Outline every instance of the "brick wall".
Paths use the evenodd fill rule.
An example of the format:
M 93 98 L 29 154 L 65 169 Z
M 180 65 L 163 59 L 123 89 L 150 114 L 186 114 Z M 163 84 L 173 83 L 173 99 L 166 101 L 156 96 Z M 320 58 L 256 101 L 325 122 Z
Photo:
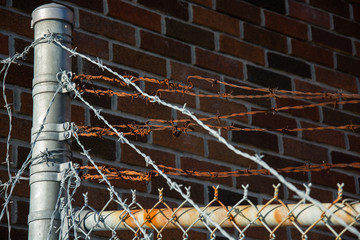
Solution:
M 199 75 L 238 85 L 313 92 L 329 92 L 360 93 L 360 2 L 356 0 L 194 0 L 190 1 L 170 0 L 74 0 L 60 2 L 74 10 L 75 20 L 73 45 L 80 52 L 100 58 L 113 69 L 122 74 L 162 79 L 167 78 L 180 82 L 186 82 L 186 76 Z M 250 154 L 261 153 L 265 161 L 275 168 L 303 165 L 309 163 L 347 163 L 360 161 L 360 139 L 359 130 L 327 130 L 322 131 L 285 134 L 273 131 L 265 132 L 230 132 L 224 136 L 238 148 Z M 248 160 L 234 154 L 202 131 L 176 137 L 169 132 L 156 132 L 144 137 L 130 137 L 131 141 L 160 164 L 192 170 L 209 171 L 227 171 L 259 167 Z M 360 104 L 314 108 L 296 111 L 292 110 L 274 114 L 260 114 L 223 121 L 222 124 L 250 127 L 279 128 L 313 127 L 350 124 L 360 124 Z M 21 66 L 13 65 L 6 80 L 8 101 L 12 103 L 13 117 L 13 129 L 11 145 L 11 159 L 14 172 L 20 167 L 29 150 L 29 144 L 32 112 L 31 87 L 33 57 L 31 53 Z M 190 177 L 173 177 L 178 182 L 193 189 L 192 199 L 201 205 L 210 201 L 213 195 L 211 185 L 221 185 L 220 199 L 226 204 L 235 204 L 242 196 L 242 184 L 250 184 L 249 198 L 256 204 L 264 203 L 273 196 L 272 184 L 279 182 L 272 176 L 254 176 L 222 179 L 198 179 Z M 51 1 L 0 0 L 0 57 L 4 58 L 22 50 L 32 41 L 33 33 L 30 28 L 31 12 L 35 7 Z M 143 123 L 149 118 L 180 119 L 185 117 L 167 108 L 139 99 L 133 101 L 123 98 L 84 95 L 86 99 L 95 106 L 103 109 L 102 113 L 113 125 L 136 122 Z M 276 99 L 276 103 L 268 100 L 239 100 L 213 99 L 176 95 L 164 95 L 164 99 L 181 105 L 186 102 L 193 112 L 200 116 L 266 109 L 276 106 L 302 105 L 310 102 L 302 100 Z M 345 196 L 359 199 L 359 171 L 347 169 L 312 173 L 291 173 L 284 176 L 301 189 L 303 183 L 313 182 L 311 195 L 322 202 L 331 202 L 336 195 L 336 182 L 345 182 Z M 113 136 L 101 139 L 89 138 L 81 139 L 97 161 L 107 165 L 125 169 L 147 170 L 143 159 L 127 146 L 120 143 Z M 117 181 L 113 182 L 122 198 L 130 198 L 130 189 L 137 189 L 140 202 L 147 208 L 157 201 L 158 188 L 165 187 L 165 198 L 175 207 L 182 199 L 176 192 L 170 191 L 163 179 L 157 178 L 148 183 Z M 26 219 L 28 211 L 29 182 L 22 181 L 15 190 L 11 210 L 14 239 L 26 239 Z M 78 192 L 89 192 L 91 206 L 100 209 L 107 202 L 107 192 L 104 185 L 86 181 Z M 79 125 L 102 126 L 101 122 L 80 102 L 72 101 L 72 120 Z M 81 59 L 73 59 L 73 72 L 114 77 Z M 233 92 L 233 94 L 253 94 L 247 91 L 216 85 L 195 82 L 199 93 Z M 294 228 L 280 230 L 281 239 L 299 239 L 298 233 Z M 296 196 L 285 187 L 281 187 L 280 197 L 287 202 L 297 202 Z M 6 144 L 7 128 L 0 128 L 0 153 L 3 160 Z M 263 228 L 258 231 L 250 230 L 247 236 L 259 239 L 269 237 Z M 74 145 L 74 161 L 83 164 L 88 164 L 80 154 L 78 147 Z M 201 231 L 191 233 L 195 239 L 208 239 L 210 234 Z M 3 108 L 0 112 L 0 120 L 3 127 L 8 123 L 6 112 Z M 320 229 L 314 233 L 314 237 L 329 238 L 329 234 Z M 155 85 L 141 84 L 143 90 L 152 92 Z M 6 169 L 3 164 L 0 168 L 1 180 L 6 178 Z M 5 223 L 0 223 L 1 234 L 5 234 L 7 230 Z M 102 82 L 95 83 L 99 87 L 111 87 Z M 104 195 L 104 199 L 97 196 Z

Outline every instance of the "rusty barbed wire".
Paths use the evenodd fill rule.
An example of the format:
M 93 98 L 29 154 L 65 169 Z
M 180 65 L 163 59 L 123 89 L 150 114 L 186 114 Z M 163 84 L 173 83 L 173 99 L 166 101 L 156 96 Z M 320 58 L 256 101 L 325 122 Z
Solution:
M 184 133 L 194 131 L 194 127 L 197 126 L 195 123 L 191 123 L 187 122 L 184 126 L 168 126 L 160 125 L 138 124 L 134 124 L 112 125 L 116 128 L 122 131 L 125 136 L 139 136 L 143 137 L 150 134 L 153 131 L 171 131 L 173 135 L 177 137 Z M 351 130 L 353 131 L 360 128 L 360 125 L 350 124 L 339 126 L 314 127 L 302 128 L 292 128 L 294 129 L 286 128 L 273 129 L 257 128 L 245 128 L 237 127 L 233 125 L 229 126 L 218 126 L 206 124 L 208 127 L 219 130 L 232 131 L 260 132 L 277 131 L 283 133 L 295 132 L 310 131 L 333 130 Z M 86 126 L 77 126 L 80 131 L 78 134 L 79 136 L 92 137 L 113 136 L 117 135 L 111 129 L 107 128 Z M 130 130 L 127 132 L 123 132 L 128 129 Z
M 204 177 L 215 179 L 214 178 L 238 177 L 243 176 L 268 175 L 272 174 L 266 169 L 246 169 L 233 171 L 215 172 L 205 171 L 189 170 L 166 166 L 162 165 L 158 165 L 161 170 L 168 175 L 179 176 Z M 159 176 L 158 172 L 154 170 L 144 172 L 132 170 L 119 170 L 114 167 L 102 166 L 98 166 L 102 173 L 110 180 L 114 180 L 145 181 L 151 181 L 155 177 Z M 333 164 L 329 163 L 317 164 L 307 164 L 299 166 L 274 169 L 279 173 L 299 173 L 312 172 L 327 171 L 331 169 L 352 168 L 356 169 L 360 169 L 360 162 L 355 162 L 351 163 L 341 163 Z M 78 168 L 82 171 L 86 170 L 89 172 L 83 172 L 82 179 L 94 180 L 103 178 L 103 176 L 94 172 L 96 168 L 92 166 L 81 166 Z

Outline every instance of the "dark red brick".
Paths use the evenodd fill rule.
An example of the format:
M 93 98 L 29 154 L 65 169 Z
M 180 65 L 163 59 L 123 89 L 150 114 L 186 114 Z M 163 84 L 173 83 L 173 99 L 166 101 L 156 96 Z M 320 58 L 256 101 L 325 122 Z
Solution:
M 15 33 L 31 38 L 33 38 L 33 31 L 30 27 L 31 18 L 5 9 L 0 9 L 0 16 L 2 16 L 2 21 L 0 21 L 0 29 Z
M 132 98 L 126 97 L 118 97 L 118 110 L 124 112 L 129 113 L 135 115 L 142 116 L 147 118 L 168 119 L 170 120 L 171 116 L 171 109 L 165 106 L 161 105 L 157 103 L 152 103 L 144 99 L 140 98 L 130 99 Z
M 75 31 L 73 33 L 73 45 L 77 47 L 77 51 L 95 56 L 100 58 L 107 59 L 109 58 L 109 46 L 108 42 L 102 39 L 94 37 L 84 33 Z
M 10 235 L 12 238 L 13 239 L 20 240 L 24 240 L 28 239 L 28 234 L 27 230 L 20 229 L 14 228 L 12 226 Z M 3 236 L 8 236 L 8 227 L 1 226 L 0 229 L 0 234 Z
M 184 234 L 182 230 L 178 229 L 167 229 L 161 233 L 163 239 L 179 239 L 183 238 Z M 189 239 L 204 240 L 208 239 L 207 234 L 208 233 L 202 232 L 198 232 L 190 230 L 190 231 L 187 232 L 188 238 Z M 195 231 L 195 228 L 194 229 Z
M 154 0 L 150 1 L 144 0 L 139 0 L 138 3 L 158 11 L 161 11 L 172 16 L 185 20 L 188 20 L 188 3 L 176 0 Z
M 83 93 L 82 96 L 84 99 L 92 105 L 99 106 L 105 108 L 110 108 L 111 106 L 111 97 L 108 95 L 104 95 L 89 93 Z M 97 90 L 101 90 L 105 91 L 109 89 L 101 87 L 100 87 L 84 82 L 78 82 L 77 84 L 80 86 L 86 88 L 84 89 Z
M 316 130 L 314 131 L 304 131 L 302 132 L 302 136 L 305 140 L 306 139 L 335 146 L 343 148 L 345 148 L 345 144 L 344 135 L 342 132 L 333 130 Z M 311 124 L 306 122 L 301 121 L 301 127 L 304 128 L 311 128 L 322 127 L 319 125 Z
M 74 205 L 77 206 L 83 206 L 84 204 L 84 198 L 83 194 L 88 193 L 88 202 L 89 206 L 90 206 L 97 210 L 101 210 L 106 204 L 110 197 L 110 192 L 106 189 L 102 189 L 95 187 L 80 185 L 80 186 L 77 190 L 75 195 L 74 196 Z M 115 202 L 111 202 L 106 210 L 116 209 L 116 204 Z
M 269 67 L 270 67 L 281 70 L 307 78 L 311 78 L 311 72 L 310 65 L 303 61 L 302 61 L 292 58 L 269 52 L 268 55 Z
M 320 9 L 313 8 L 305 4 L 302 4 L 296 1 L 290 1 L 288 2 L 289 6 L 289 15 L 292 17 L 311 23 L 321 27 L 328 28 L 329 30 L 330 26 L 330 16 L 327 12 L 319 10 Z
M 17 219 L 16 223 L 27 226 L 26 225 L 28 224 L 27 217 L 28 219 L 29 209 L 29 202 L 21 201 L 17 201 Z
M 23 87 L 27 88 L 31 88 L 32 86 L 33 72 L 33 68 L 25 65 L 22 65 L 12 64 L 9 69 L 6 79 L 5 78 L 6 83 L 13 84 Z
M 107 139 L 102 139 L 95 137 L 83 137 L 79 137 L 80 142 L 84 145 L 85 149 L 90 151 L 89 153 L 91 156 L 100 157 L 108 161 L 115 161 L 115 155 L 116 151 L 115 144 L 116 146 L 115 141 L 114 141 Z M 77 144 L 73 144 L 72 149 L 73 147 L 73 150 L 78 152 L 82 152 L 81 148 Z
M 251 146 L 257 147 L 257 148 L 270 150 L 276 152 L 278 152 L 278 139 L 276 135 L 266 132 L 251 132 L 237 131 L 233 131 L 232 134 L 232 141 L 238 143 Z M 236 127 L 240 127 L 244 128 L 243 126 L 235 125 Z
M 220 51 L 249 61 L 262 65 L 264 65 L 265 61 L 264 55 L 264 51 L 262 48 L 252 45 L 246 43 L 227 36 L 225 35 L 221 35 L 220 38 Z
M 355 50 L 355 54 L 358 58 L 360 55 L 360 42 L 356 41 L 355 42 L 355 48 L 356 52 Z
M 21 168 L 26 160 L 27 160 L 28 155 L 30 151 L 30 148 L 18 146 L 17 150 L 17 154 L 18 154 L 16 166 L 17 168 Z
M 309 119 L 316 121 L 319 121 L 320 117 L 319 116 L 319 111 L 317 107 L 310 107 L 312 108 L 295 109 L 285 110 L 281 110 L 281 112 L 289 113 L 290 114 L 294 116 L 297 116 Z M 290 106 L 305 106 L 309 104 L 309 103 L 304 101 L 295 99 L 287 98 L 276 98 L 276 107 L 279 108 Z
M 159 32 L 161 31 L 161 18 L 159 14 L 143 9 L 129 3 L 118 0 L 109 0 L 108 2 L 109 16 L 117 18 L 134 24 L 145 28 Z
M 247 65 L 247 71 L 248 81 L 266 87 L 273 88 L 277 88 L 283 90 L 292 90 L 291 81 L 289 77 L 270 71 L 260 68 L 249 65 Z
M 10 107 L 13 112 L 14 110 L 14 94 L 12 90 L 5 88 L 6 89 L 5 92 L 6 100 Z M 0 109 L 2 109 L 6 110 L 6 106 L 5 106 L 6 104 L 4 99 L 2 95 L 0 98 Z M 0 87 L 0 92 L 3 93 L 3 89 L 4 88 Z
M 1 34 L 0 35 L 0 54 L 8 55 L 9 54 L 8 45 L 8 36 Z
M 131 27 L 121 23 L 114 21 L 112 21 L 106 18 L 80 10 L 79 13 L 79 20 L 81 28 L 92 33 L 98 34 L 113 39 L 130 44 L 135 45 L 135 29 Z
M 306 24 L 285 17 L 281 15 L 266 11 L 265 12 L 265 25 L 267 28 L 286 35 L 291 36 L 298 39 L 307 40 L 307 35 L 308 29 Z
M 191 0 L 191 2 L 197 3 L 197 4 L 205 6 L 209 8 L 212 8 L 212 0 Z
M 252 25 L 245 23 L 244 26 L 244 39 L 249 42 L 261 45 L 261 46 L 282 52 L 287 52 L 287 42 L 286 37 L 264 29 L 259 27 L 256 27 Z
M 310 231 L 306 233 L 306 235 L 308 238 L 309 239 L 315 239 L 328 240 L 332 240 L 334 239 L 334 235 L 332 233 L 315 231 Z M 293 228 L 292 230 L 291 228 L 291 235 L 292 239 L 301 239 L 302 235 L 297 229 Z M 330 198 L 326 198 L 326 201 L 320 201 L 323 202 L 331 202 L 332 200 L 331 196 Z M 326 191 L 324 191 L 319 189 L 317 189 L 319 193 L 318 195 L 321 196 L 321 193 Z M 324 199 L 324 197 L 321 198 Z M 348 239 L 347 237 L 346 239 Z M 311 192 L 312 194 L 312 191 Z
M 355 185 L 355 180 L 353 176 L 351 176 L 331 170 L 330 171 L 312 172 L 311 175 L 311 183 L 319 185 L 329 187 L 335 189 L 337 188 L 337 183 L 344 183 L 344 187 L 343 188 L 345 192 L 355 193 L 356 192 Z
M 175 80 L 179 81 L 183 83 L 188 84 L 188 77 L 193 76 L 199 76 L 204 78 L 208 78 L 215 79 L 219 80 L 219 76 L 200 69 L 196 68 L 176 62 L 171 62 L 170 67 L 171 65 L 171 78 Z M 208 82 L 204 80 L 200 80 L 195 78 L 189 78 L 189 79 L 194 85 L 194 87 L 213 92 L 217 93 L 221 90 L 219 84 L 213 84 Z
M 30 116 L 32 116 L 33 111 L 33 107 L 32 102 L 33 104 L 32 98 L 32 94 L 24 92 L 22 92 L 20 96 L 21 98 L 20 114 L 21 113 Z
M 134 50 L 118 45 L 113 45 L 113 58 L 115 62 L 128 66 L 140 69 L 163 76 L 167 75 L 166 74 L 166 63 L 165 59 L 146 54 L 142 52 Z
M 354 19 L 355 21 L 360 22 L 360 4 L 352 4 Z
M 71 105 L 71 121 L 77 123 L 75 124 L 84 125 L 85 121 L 85 112 L 84 108 L 79 106 L 73 105 Z
M 6 164 L 7 150 L 7 144 L 2 142 L 0 142 L 0 162 L 4 164 Z M 12 148 L 13 148 L 12 145 L 9 145 L 8 158 L 9 162 L 11 165 L 12 166 L 16 165 L 14 163 L 13 165 Z
M 230 172 L 231 168 L 207 162 L 197 160 L 197 159 L 185 157 L 181 157 L 181 169 L 191 172 L 192 171 L 196 171 L 208 173 L 209 172 Z M 217 177 L 215 177 L 209 174 L 209 176 L 207 177 L 193 177 L 195 178 L 218 183 L 227 185 L 232 186 L 232 178 L 230 177 L 223 178 Z
M 356 78 L 352 76 L 335 71 L 320 67 L 315 66 L 316 81 L 321 82 L 334 87 L 356 93 L 357 91 Z
M 318 45 L 327 47 L 336 51 L 339 51 L 352 54 L 352 44 L 350 39 L 343 37 L 327 31 L 314 27 L 311 28 L 312 34 L 312 38 L 313 42 L 317 43 Z
M 146 50 L 157 53 L 163 56 L 166 56 L 174 58 L 181 61 L 187 62 L 191 62 L 191 50 L 189 46 L 173 39 L 165 37 L 145 31 L 141 31 L 141 45 L 140 47 Z
M 291 167 L 299 167 L 304 165 L 304 163 L 300 162 L 294 161 L 290 159 L 283 157 L 274 156 L 269 154 L 264 154 L 264 157 L 261 159 L 264 161 L 271 167 L 277 170 L 277 169 L 281 169 Z M 307 182 L 309 178 L 309 174 L 305 172 L 298 172 L 298 173 L 291 171 L 293 172 L 284 173 L 286 172 L 280 172 L 281 175 L 287 178 L 295 179 L 303 182 Z
M 30 41 L 26 41 L 22 39 L 15 38 L 14 41 L 15 52 L 16 52 L 20 53 L 24 51 L 24 49 L 30 45 L 31 43 Z M 20 60 L 31 64 L 33 64 L 34 54 L 34 49 L 32 48 L 31 49 L 30 47 L 29 52 Z
M 344 72 L 356 75 L 360 75 L 360 60 L 359 60 L 355 58 L 341 55 L 337 54 L 336 56 L 337 60 L 337 69 Z
M 182 152 L 186 152 L 191 153 L 202 156 L 204 153 L 204 146 L 203 139 L 192 135 L 182 134 L 178 137 L 173 136 L 172 133 L 168 132 L 154 132 L 153 135 L 153 144 L 159 145 L 170 148 L 178 150 Z
M 251 227 L 247 229 L 246 228 L 245 236 L 246 234 L 247 238 L 260 240 L 263 239 L 268 239 L 270 235 L 268 230 L 264 227 L 258 227 L 260 228 L 255 227 Z M 281 239 L 287 239 L 287 232 L 285 227 L 280 227 L 282 228 L 278 228 L 275 232 L 276 238 Z M 263 204 L 265 204 L 265 200 L 263 200 Z
M 152 160 L 158 165 L 162 165 L 171 167 L 175 167 L 175 156 L 174 154 L 158 150 L 151 149 L 143 147 L 137 146 L 136 147 L 140 149 L 140 151 L 151 157 Z M 146 165 L 145 159 L 127 144 L 122 144 L 121 147 L 121 159 L 120 161 L 127 164 L 145 167 Z M 150 166 L 148 167 L 152 169 L 152 166 L 148 165 Z
M 220 0 L 222 1 L 217 1 L 216 6 L 216 10 L 232 16 L 255 24 L 260 25 L 261 20 L 260 13 L 260 8 L 242 1 L 240 0 Z
M 284 150 L 284 154 L 287 155 L 299 158 L 305 160 L 317 163 L 326 163 L 328 162 L 327 149 L 322 147 L 318 146 L 312 144 L 297 140 L 288 138 L 284 138 L 283 140 Z
M 239 189 L 240 189 L 242 185 L 249 184 L 249 191 L 263 194 L 271 196 L 275 195 L 274 194 L 274 190 L 273 185 L 277 185 L 279 182 L 279 180 L 268 176 L 261 175 L 258 175 L 254 176 L 246 176 L 236 177 L 237 187 Z M 279 198 L 283 199 L 284 195 L 284 188 L 280 186 L 279 193 Z M 260 181 L 263 184 L 259 184 Z
M 360 117 L 357 115 L 351 115 L 344 112 L 337 110 L 332 109 L 334 108 L 323 107 L 323 114 L 324 118 L 323 122 L 327 124 L 338 126 L 350 124 L 360 124 Z M 360 132 L 359 129 L 354 130 L 354 131 L 359 133 Z
M 318 7 L 324 10 L 340 15 L 345 17 L 349 17 L 350 12 L 349 11 L 349 6 L 347 2 L 344 2 L 336 0 L 310 0 L 310 4 L 314 6 Z
M 157 178 L 152 181 L 152 185 L 151 194 L 158 194 L 158 189 L 164 188 L 163 192 L 164 196 L 169 197 L 167 198 L 172 198 L 184 200 L 182 196 L 176 191 L 174 189 L 170 189 L 168 184 L 165 179 L 158 177 L 160 178 Z M 201 184 L 190 182 L 185 181 L 177 179 L 176 178 L 176 183 L 181 185 L 185 187 L 191 187 L 191 194 L 190 196 L 193 201 L 197 203 L 204 203 L 204 186 Z M 183 187 L 182 189 L 184 193 L 186 193 Z
M 308 92 L 324 93 L 329 92 L 334 92 L 329 89 L 325 88 L 322 86 L 317 85 L 306 81 L 298 80 L 300 79 L 296 79 L 294 80 L 295 86 L 295 88 L 297 91 Z
M 196 51 L 196 65 L 204 68 L 218 72 L 241 79 L 243 76 L 243 69 L 242 71 L 243 66 L 242 62 L 208 51 L 197 48 Z
M 323 203 L 332 202 L 333 200 L 333 193 L 330 191 L 319 188 L 312 185 L 310 189 L 310 196 Z M 290 190 L 289 189 L 289 194 L 288 199 L 294 201 L 299 202 L 300 199 L 299 198 L 297 194 Z M 295 187 L 302 191 L 305 191 L 305 187 L 303 185 L 299 184 L 293 183 Z M 327 173 L 323 171 L 322 173 L 325 174 Z M 335 189 L 336 187 L 337 186 L 332 187 Z
M 349 111 L 353 113 L 359 114 L 360 112 L 360 103 L 353 103 L 351 104 L 344 104 L 343 106 L 343 110 Z
M 341 163 L 349 163 L 360 162 L 360 157 L 344 153 L 336 151 L 332 151 L 331 153 L 332 163 L 336 164 Z
M 340 17 L 334 16 L 334 27 L 336 32 L 350 37 L 354 37 L 358 39 L 360 39 L 360 24 L 346 19 Z
M 348 138 L 350 147 L 350 151 L 356 152 L 360 153 L 360 136 L 354 135 L 348 135 Z
M 243 197 L 243 195 L 237 192 L 229 191 L 221 188 L 221 187 L 219 188 L 218 189 L 218 200 L 226 206 L 233 206 L 237 204 Z M 210 201 L 214 199 L 214 190 L 213 186 L 209 187 L 208 188 L 208 195 L 209 201 Z M 252 203 L 257 204 L 257 198 L 249 196 L 248 197 L 248 198 Z M 216 201 L 210 206 L 220 206 L 220 204 Z M 248 205 L 248 202 L 244 201 L 242 204 L 238 204 L 241 205 Z M 232 212 L 233 213 L 236 211 Z
M 44 4 L 50 3 L 52 1 L 48 0 L 47 0 L 29 1 L 25 0 L 16 0 L 12 1 L 12 7 L 26 13 L 31 14 L 33 10 L 34 10 L 38 7 Z
M 280 129 L 288 129 L 286 128 L 292 129 L 297 127 L 296 120 L 292 118 L 286 117 L 279 114 L 274 114 L 270 112 L 268 113 L 260 113 L 253 115 L 252 116 L 252 125 L 263 127 L 272 131 Z M 261 109 L 251 109 L 256 111 Z M 297 134 L 295 133 L 288 133 L 291 134 Z
M 244 0 L 248 2 L 267 9 L 284 14 L 286 13 L 286 5 L 284 0 L 272 1 L 271 2 L 267 0 Z
M 196 27 L 192 25 L 180 22 L 173 19 L 166 18 L 166 35 L 173 38 L 186 42 L 204 47 L 210 49 L 214 49 L 214 35 L 212 32 Z
M 30 190 L 29 183 L 28 181 L 21 181 L 16 184 L 13 191 L 12 196 L 25 197 L 25 198 L 29 197 Z M 9 178 L 7 170 L 0 170 L 0 178 L 2 182 L 6 182 L 9 181 Z M 27 174 L 24 174 L 23 177 L 28 177 Z
M 200 109 L 203 111 L 215 114 L 218 114 L 219 116 L 230 115 L 236 113 L 242 113 L 247 112 L 247 107 L 242 104 L 237 103 L 233 101 L 229 101 L 224 99 L 202 98 L 201 97 L 200 104 Z M 231 119 L 233 119 L 247 123 L 248 119 L 249 118 L 245 115 L 243 116 L 239 116 L 231 117 Z
M 309 61 L 310 61 L 321 64 L 326 66 L 333 67 L 334 63 L 333 53 L 329 50 L 316 46 L 310 44 L 305 42 L 294 39 L 292 39 L 291 44 L 292 48 L 291 55 L 305 59 Z
M 230 34 L 236 36 L 240 36 L 240 25 L 239 20 L 236 19 L 232 17 L 222 14 L 216 12 L 208 9 L 196 6 L 193 6 L 193 22 L 197 24 L 205 26 L 215 30 Z
M 13 116 L 12 119 L 12 130 L 11 135 L 12 139 L 16 139 L 30 142 L 30 138 L 32 123 L 31 121 L 25 119 L 21 119 Z M 0 121 L 3 125 L 0 132 L 1 137 L 7 137 L 8 135 L 8 124 L 9 120 L 7 115 L 0 115 Z

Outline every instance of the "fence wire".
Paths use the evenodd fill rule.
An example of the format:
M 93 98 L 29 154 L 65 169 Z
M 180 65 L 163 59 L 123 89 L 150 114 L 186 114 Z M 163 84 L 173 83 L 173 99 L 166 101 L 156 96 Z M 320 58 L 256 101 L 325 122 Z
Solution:
M 64 87 L 73 91 L 75 97 L 84 103 L 107 126 L 108 130 L 114 132 L 121 142 L 128 145 L 144 158 L 146 165 L 153 167 L 152 173 L 165 179 L 170 189 L 176 191 L 182 196 L 183 200 L 176 208 L 170 208 L 171 203 L 165 201 L 163 190 L 160 188 L 158 201 L 150 208 L 145 208 L 137 199 L 135 190 L 132 191 L 132 198 L 130 202 L 121 198 L 119 194 L 111 182 L 112 176 L 111 170 L 97 165 L 86 148 L 80 141 L 79 137 L 82 133 L 77 126 L 73 123 L 71 128 L 75 142 L 80 146 L 82 154 L 93 166 L 81 167 L 69 162 L 69 167 L 63 174 L 53 219 L 57 210 L 61 212 L 61 225 L 58 229 L 61 239 L 80 238 L 91 239 L 100 231 L 107 230 L 111 233 L 105 236 L 109 239 L 120 239 L 119 230 L 128 230 L 133 233 L 132 239 L 164 239 L 166 229 L 179 229 L 183 239 L 191 238 L 191 231 L 197 228 L 205 228 L 209 234 L 210 239 L 214 239 L 218 236 L 223 236 L 229 239 L 244 239 L 253 225 L 263 227 L 269 233 L 269 239 L 275 239 L 280 227 L 285 226 L 293 226 L 301 235 L 301 239 L 308 239 L 309 231 L 319 226 L 323 226 L 331 232 L 336 239 L 347 238 L 346 234 L 351 233 L 360 239 L 360 233 L 354 226 L 359 225 L 360 215 L 360 206 L 358 202 L 343 199 L 343 184 L 338 184 L 338 197 L 329 204 L 323 204 L 310 196 L 310 185 L 305 187 L 305 191 L 298 189 L 279 174 L 286 171 L 296 172 L 304 169 L 273 169 L 257 155 L 253 156 L 242 152 L 226 141 L 218 132 L 216 127 L 206 124 L 187 109 L 186 105 L 179 107 L 166 102 L 157 95 L 150 95 L 144 92 L 136 85 L 136 81 L 147 81 L 164 85 L 177 92 L 185 93 L 191 90 L 194 85 L 190 80 L 195 78 L 215 84 L 225 84 L 216 80 L 194 76 L 188 78 L 189 86 L 146 78 L 130 78 L 124 77 L 113 71 L 102 63 L 100 59 L 94 60 L 78 52 L 74 49 L 69 49 L 60 42 L 61 36 L 51 33 L 37 41 L 46 41 L 50 44 L 57 44 L 74 56 L 79 56 L 114 74 L 118 79 L 111 81 L 120 83 L 120 86 L 132 86 L 138 93 L 136 95 L 179 111 L 190 117 L 192 123 L 205 129 L 213 136 L 235 153 L 251 160 L 263 167 L 264 172 L 260 171 L 249 174 L 272 174 L 285 186 L 296 193 L 302 199 L 296 204 L 285 204 L 279 197 L 279 185 L 274 186 L 274 197 L 262 205 L 255 205 L 248 196 L 248 185 L 243 186 L 244 197 L 233 206 L 226 206 L 220 199 L 218 187 L 214 187 L 214 197 L 205 207 L 200 207 L 191 197 L 190 187 L 185 187 L 177 183 L 167 175 L 172 172 L 181 175 L 192 175 L 180 169 L 172 169 L 159 165 L 127 139 L 124 132 L 109 123 L 101 114 L 101 109 L 97 109 L 88 103 L 81 94 L 82 90 L 72 84 L 73 74 L 65 72 L 58 73 L 58 79 L 61 86 L 54 95 Z M 100 210 L 90 205 L 88 193 L 83 194 L 83 202 L 79 207 L 73 203 L 80 204 L 75 199 L 82 182 L 80 169 L 87 169 L 95 172 L 100 183 L 105 183 L 109 194 L 108 200 Z M 5 203 L 2 207 L 0 220 L 7 214 L 8 218 L 9 240 L 11 227 L 8 206 L 14 187 L 23 175 L 25 168 L 35 159 L 31 159 L 33 144 L 30 153 L 19 171 L 13 177 L 11 172 L 8 153 L 6 159 L 8 168 L 9 180 L 1 183 L 1 197 L 5 197 Z M 353 163 L 346 165 L 326 165 L 308 166 L 306 171 L 344 167 L 359 168 L 358 164 Z M 334 95 L 326 95 L 326 98 L 336 99 L 335 104 L 356 103 L 347 100 L 341 101 L 351 96 L 340 93 Z M 291 92 L 274 89 L 266 90 L 259 91 L 272 94 L 288 94 Z M 6 64 L 1 71 L 6 73 L 15 58 L 2 62 Z M 8 110 L 10 125 L 9 136 L 7 142 L 9 150 L 11 135 L 11 111 Z M 5 98 L 6 108 L 9 109 L 5 94 L 5 82 L 6 74 L 4 74 L 3 83 L 3 94 Z M 339 126 L 335 129 L 357 128 L 359 126 L 351 124 L 346 126 Z M 323 99 L 315 93 L 300 93 L 309 97 L 320 97 L 314 99 Z M 343 226 L 342 230 L 334 229 L 333 224 Z M 120 212 L 110 208 L 114 205 L 119 206 Z M 226 177 L 241 173 L 228 172 Z M 50 153 L 45 153 L 38 158 L 45 158 Z M 351 98 L 360 98 L 352 93 Z M 302 224 L 304 219 L 308 219 L 306 224 Z M 49 104 L 48 113 L 51 106 L 52 100 Z M 15 59 L 20 59 L 21 53 Z M 214 119 L 218 119 L 224 116 L 218 116 Z M 312 204 L 305 204 L 308 200 Z M 49 228 L 48 240 L 51 232 Z M 199 172 L 193 175 L 202 175 Z M 47 120 L 45 115 L 43 123 Z M 41 133 L 42 126 L 37 136 Z M 229 232 L 230 227 L 234 232 Z M 38 43 L 34 42 L 30 47 Z M 344 214 L 348 217 L 343 219 Z M 215 97 L 226 97 L 219 95 Z M 189 221 L 188 216 L 192 216 Z

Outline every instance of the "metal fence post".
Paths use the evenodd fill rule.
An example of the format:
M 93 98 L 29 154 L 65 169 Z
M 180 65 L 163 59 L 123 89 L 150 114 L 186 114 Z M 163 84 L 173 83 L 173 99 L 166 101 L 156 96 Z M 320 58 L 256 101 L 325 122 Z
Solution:
M 29 239 L 40 240 L 46 239 L 51 226 L 52 235 L 50 239 L 59 239 L 59 233 L 54 231 L 60 224 L 60 218 L 59 214 L 55 214 L 55 222 L 50 226 L 51 217 L 55 207 L 60 187 L 61 173 L 64 169 L 65 163 L 69 162 L 71 154 L 68 140 L 70 131 L 71 111 L 71 99 L 68 93 L 63 91 L 57 94 L 53 103 L 49 111 L 41 133 L 35 142 L 34 138 L 39 131 L 50 102 L 59 86 L 56 76 L 61 70 L 71 71 L 71 59 L 66 51 L 54 43 L 45 41 L 35 46 L 34 53 L 33 105 L 33 118 L 32 137 L 31 142 L 35 143 L 32 155 L 32 164 L 30 168 L 30 205 L 28 221 L 29 225 L 29 231 L 28 235 Z M 71 10 L 61 5 L 52 3 L 37 7 L 32 14 L 32 26 L 34 29 L 34 36 L 35 40 L 40 38 L 49 33 L 55 33 L 61 36 L 63 43 L 70 48 L 72 31 L 73 15 Z

